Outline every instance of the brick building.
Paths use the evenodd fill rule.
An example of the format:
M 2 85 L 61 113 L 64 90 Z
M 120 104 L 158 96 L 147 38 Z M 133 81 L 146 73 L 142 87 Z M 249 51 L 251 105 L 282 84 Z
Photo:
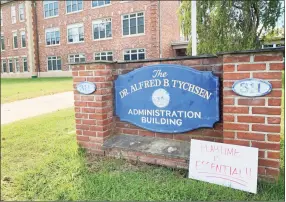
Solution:
M 180 3 L 179 1 L 112 1 L 108 0 L 100 1 L 89 1 L 78 0 L 74 1 L 1 1 L 1 77 L 36 77 L 71 76 L 70 66 L 69 63 L 85 62 L 89 62 L 97 60 L 111 60 L 122 61 L 172 57 L 176 55 L 176 49 L 174 44 L 180 44 L 180 31 L 177 13 Z

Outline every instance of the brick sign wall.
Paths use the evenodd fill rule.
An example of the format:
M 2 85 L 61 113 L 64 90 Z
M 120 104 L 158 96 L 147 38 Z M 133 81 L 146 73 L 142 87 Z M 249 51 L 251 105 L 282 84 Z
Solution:
M 87 63 L 73 66 L 73 75 L 77 140 L 80 145 L 91 152 L 104 155 L 115 156 L 119 156 L 119 154 L 125 158 L 174 167 L 188 168 L 188 159 L 180 158 L 171 158 L 131 151 L 120 151 L 117 149 L 107 149 L 103 147 L 103 143 L 111 137 L 122 134 L 127 134 L 137 136 L 143 136 L 172 139 L 187 142 L 193 139 L 221 142 L 232 144 L 241 145 L 259 148 L 259 174 L 261 178 L 266 177 L 276 178 L 279 175 L 280 123 L 282 88 L 282 70 L 284 69 L 283 56 L 283 49 L 269 52 L 253 52 L 222 54 L 217 57 L 192 57 L 177 59 L 165 59 L 140 62 L 122 63 Z M 221 82 L 220 95 L 221 121 L 215 124 L 213 128 L 203 128 L 180 134 L 166 134 L 148 131 L 133 125 L 129 123 L 120 121 L 114 114 L 114 81 L 118 75 L 127 73 L 135 69 L 154 64 L 178 64 L 188 66 L 203 71 L 212 71 L 215 75 L 220 77 Z M 260 78 L 269 81 L 272 85 L 273 89 L 271 93 L 263 97 L 249 98 L 239 96 L 232 91 L 231 87 L 234 81 L 245 78 Z M 76 85 L 83 81 L 89 81 L 96 84 L 97 89 L 93 94 L 87 95 L 80 94 L 76 89 Z
M 280 143 L 280 139 L 281 107 L 282 85 L 282 70 L 284 69 L 283 56 L 283 52 L 279 53 L 262 53 L 227 55 L 223 55 L 223 131 L 224 143 L 234 144 L 259 148 L 259 166 L 258 173 L 262 176 L 271 175 L 275 177 L 279 175 Z M 267 80 L 272 84 L 272 92 L 266 96 L 254 98 L 240 97 L 231 90 L 234 81 L 247 78 L 255 78 Z

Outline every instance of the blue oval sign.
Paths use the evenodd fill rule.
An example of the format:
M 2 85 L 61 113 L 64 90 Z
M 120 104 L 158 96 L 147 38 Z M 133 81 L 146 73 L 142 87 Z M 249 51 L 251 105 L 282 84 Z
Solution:
M 83 94 L 87 94 L 85 95 L 93 93 L 96 89 L 96 85 L 94 83 L 88 82 L 82 82 L 78 84 L 77 85 L 77 91 Z
M 124 75 L 119 76 L 115 83 L 116 115 L 123 121 L 127 121 L 133 124 L 146 129 L 157 132 L 172 133 L 179 133 L 188 131 L 202 127 L 212 127 L 215 122 L 219 121 L 219 79 L 210 72 L 202 72 L 185 66 L 177 65 L 162 64 L 158 65 L 147 66 L 137 69 Z
M 251 78 L 252 79 L 247 79 L 239 80 L 234 83 L 232 87 L 232 90 L 239 95 L 247 97 L 254 97 L 263 96 L 271 92 L 272 88 L 272 84 L 267 81 L 259 79 Z

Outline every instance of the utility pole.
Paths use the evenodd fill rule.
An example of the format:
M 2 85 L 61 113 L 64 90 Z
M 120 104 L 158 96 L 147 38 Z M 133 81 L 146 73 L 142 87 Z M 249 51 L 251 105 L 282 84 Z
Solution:
M 191 5 L 192 12 L 191 13 L 191 21 L 192 31 L 191 29 L 192 37 L 192 56 L 196 56 L 197 54 L 197 40 L 196 35 L 197 37 L 196 24 L 196 0 L 192 0 Z

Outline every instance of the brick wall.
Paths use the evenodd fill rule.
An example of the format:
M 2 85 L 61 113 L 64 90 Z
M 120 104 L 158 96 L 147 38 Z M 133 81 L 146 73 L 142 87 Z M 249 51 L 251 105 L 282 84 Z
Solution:
M 180 37 L 180 25 L 177 12 L 179 8 L 180 4 L 180 1 L 162 1 L 160 2 L 161 22 L 161 40 L 162 58 L 166 58 L 175 56 L 173 52 L 175 51 L 170 48 L 170 43 L 173 42 L 177 42 Z
M 280 134 L 281 130 L 280 126 L 281 120 L 281 107 L 282 85 L 282 70 L 284 69 L 283 54 L 282 52 L 278 53 L 264 52 L 266 53 L 238 54 L 227 54 L 223 56 L 223 131 L 224 143 L 255 147 L 259 148 L 259 168 L 258 172 L 261 177 L 271 175 L 275 177 L 279 176 L 280 140 Z M 262 97 L 250 98 L 239 96 L 232 91 L 231 87 L 236 80 L 244 79 L 247 78 L 256 78 L 265 80 L 270 82 L 273 88 L 271 93 Z
M 92 8 L 91 1 L 83 1 L 83 10 L 71 13 L 66 13 L 66 1 L 58 1 L 58 16 L 46 18 L 44 18 L 44 6 L 43 1 L 30 1 L 30 3 L 23 1 L 12 1 L 1 5 L 3 16 L 4 26 L 0 29 L 5 38 L 6 51 L 1 52 L 1 58 L 5 59 L 16 56 L 30 56 L 28 63 L 31 68 L 32 76 L 51 76 L 60 75 L 65 76 L 69 67 L 68 55 L 73 54 L 85 54 L 86 62 L 94 61 L 94 52 L 113 51 L 113 61 L 123 60 L 123 51 L 127 49 L 144 48 L 146 53 L 144 58 L 149 59 L 160 58 L 160 46 L 162 49 L 162 57 L 168 57 L 173 56 L 171 42 L 179 40 L 179 30 L 177 12 L 179 5 L 179 1 L 161 1 L 159 9 L 159 1 L 127 1 L 123 2 L 119 1 L 112 1 L 108 5 Z M 122 14 L 129 14 L 137 12 L 144 12 L 144 34 L 140 34 L 127 36 L 122 36 Z M 92 25 L 92 21 L 105 18 L 111 18 L 112 22 L 112 37 L 107 39 L 93 40 Z M 67 26 L 75 23 L 83 23 L 84 29 L 84 43 L 67 44 Z M 20 47 L 20 29 L 25 29 L 27 32 L 27 22 L 32 29 L 28 30 L 33 33 L 26 33 L 27 48 L 12 49 L 12 30 L 18 30 L 18 43 Z M 45 39 L 45 30 L 49 28 L 59 28 L 60 32 L 60 45 L 47 46 Z M 47 72 L 47 60 L 48 56 L 61 56 L 61 70 L 66 72 L 54 71 Z M 23 22 L 19 22 L 19 9 L 18 5 L 23 2 L 25 6 L 32 4 L 32 8 L 28 13 L 31 19 Z M 11 24 L 11 5 L 16 5 L 16 11 L 17 23 Z M 32 53 L 28 53 L 29 41 L 32 48 L 30 48 Z M 17 77 L 20 75 L 10 74 L 9 77 L 13 76 Z M 162 19 L 160 24 L 159 19 L 160 15 Z M 162 27 L 160 37 L 160 26 Z M 22 65 L 21 57 L 20 59 L 20 65 Z M 37 72 L 46 72 L 40 74 Z
M 79 144 L 91 151 L 102 154 L 105 152 L 102 148 L 103 142 L 112 135 L 125 134 L 162 138 L 166 138 L 188 142 L 192 139 L 196 139 L 248 146 L 259 148 L 259 175 L 261 178 L 266 177 L 277 177 L 279 173 L 280 139 L 280 123 L 282 87 L 281 74 L 282 69 L 284 69 L 283 54 L 280 49 L 280 52 L 266 52 L 262 53 L 250 52 L 235 54 L 223 54 L 217 57 L 192 57 L 135 62 L 126 63 L 122 62 L 114 63 L 89 63 L 73 66 L 73 72 L 74 88 L 80 81 L 88 81 L 93 82 L 97 85 L 97 89 L 92 95 L 81 95 L 75 89 L 75 111 L 77 134 L 77 139 Z M 221 81 L 220 96 L 221 121 L 215 124 L 213 128 L 202 128 L 179 134 L 168 134 L 151 132 L 129 123 L 120 121 L 118 117 L 114 116 L 113 83 L 119 74 L 124 74 L 142 66 L 152 65 L 155 64 L 178 64 L 188 66 L 203 71 L 212 71 L 215 75 L 219 76 Z M 239 96 L 232 92 L 231 87 L 234 81 L 246 78 L 261 78 L 267 80 L 272 83 L 273 89 L 271 93 L 263 97 L 253 98 L 248 98 Z M 182 167 L 187 168 L 187 161 L 183 159 L 171 159 L 147 155 L 143 155 L 137 152 L 126 152 L 126 157 L 130 159 L 134 159 L 139 156 L 141 161 L 175 167 Z M 116 150 L 105 154 L 116 156 Z
M 158 5 L 158 1 L 144 1 L 130 2 L 111 1 L 111 4 L 101 7 L 91 8 L 91 1 L 83 1 L 83 11 L 67 14 L 66 13 L 66 1 L 59 1 L 59 16 L 46 19 L 44 19 L 43 2 L 37 2 L 38 24 L 38 28 L 40 63 L 40 70 L 43 72 L 47 71 L 47 56 L 61 56 L 62 64 L 62 70 L 68 70 L 69 68 L 68 55 L 73 54 L 84 53 L 86 57 L 86 62 L 94 61 L 94 52 L 113 51 L 113 60 L 123 60 L 123 49 L 142 48 L 146 49 L 146 59 L 159 58 L 159 38 Z M 122 36 L 122 27 L 121 16 L 124 14 L 135 13 L 137 12 L 144 12 L 145 26 L 145 33 L 141 35 Z M 93 40 L 92 29 L 92 21 L 105 18 L 112 18 L 112 38 L 101 40 Z M 77 23 L 83 23 L 84 27 L 84 43 L 68 44 L 67 41 L 67 25 L 74 24 Z M 46 46 L 45 41 L 45 29 L 55 27 L 60 28 L 60 45 Z M 170 18 L 168 23 L 165 27 L 165 31 L 167 25 L 169 28 L 168 32 L 164 31 L 164 35 L 170 36 L 174 39 L 179 40 L 179 35 L 174 34 L 175 31 L 170 31 Z M 162 42 L 165 50 L 168 49 L 172 50 L 170 38 L 165 38 Z M 161 5 L 168 4 L 166 8 L 170 9 L 174 3 L 166 2 L 162 1 Z M 168 11 L 169 16 L 172 11 L 176 16 L 176 10 L 173 5 L 173 10 Z M 172 55 L 167 55 L 164 57 L 168 57 Z M 177 21 L 177 17 L 173 20 Z
M 111 64 L 92 64 L 90 65 L 81 65 L 73 67 L 73 76 L 74 88 L 76 89 L 76 84 L 83 81 L 87 81 L 91 82 L 96 83 L 97 90 L 93 94 L 89 95 L 81 95 L 77 90 L 74 90 L 76 131 L 78 143 L 83 147 L 91 151 L 96 153 L 103 154 L 102 145 L 103 141 L 113 134 L 114 125 L 113 110 L 113 96 L 112 92 L 113 86 L 113 77 L 112 73 L 113 65 Z
M 20 72 L 23 72 L 23 62 L 22 57 L 24 56 L 28 58 L 28 52 L 29 38 L 27 37 L 26 22 L 26 13 L 24 8 L 24 15 L 25 17 L 23 21 L 19 21 L 19 5 L 22 4 L 25 6 L 25 2 L 23 1 L 12 1 L 1 5 L 1 10 L 3 19 L 3 26 L 1 26 L 1 36 L 4 36 L 5 51 L 1 51 L 1 60 L 6 60 L 7 64 L 7 68 L 8 67 L 8 59 L 13 59 L 13 63 L 14 73 L 15 71 L 14 58 L 19 58 Z M 25 31 L 26 33 L 26 47 L 22 48 L 21 45 L 21 31 Z M 16 23 L 12 24 L 11 13 L 11 6 L 15 6 L 16 14 Z M 17 32 L 17 36 L 18 48 L 16 49 L 13 48 L 13 32 Z M 7 73 L 3 73 L 4 77 Z M 2 65 L 1 67 L 1 74 L 2 72 Z M 9 67 L 8 69 L 9 72 Z

